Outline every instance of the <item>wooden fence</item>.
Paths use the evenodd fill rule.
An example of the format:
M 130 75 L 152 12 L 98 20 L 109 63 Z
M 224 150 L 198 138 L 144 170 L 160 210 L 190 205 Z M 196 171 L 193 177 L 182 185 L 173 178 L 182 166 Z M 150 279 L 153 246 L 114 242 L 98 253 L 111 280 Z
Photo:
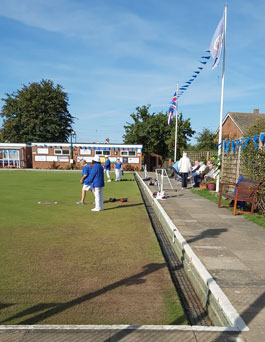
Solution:
M 221 181 L 224 182 L 234 182 L 234 183 L 243 175 L 244 177 L 243 170 L 243 165 L 241 155 L 241 151 L 239 148 L 238 152 L 232 153 L 233 152 L 222 153 L 222 162 L 221 177 Z
M 210 158 L 218 152 L 215 151 L 186 151 L 187 155 L 190 159 L 193 164 L 196 161 L 206 161 L 210 160 Z

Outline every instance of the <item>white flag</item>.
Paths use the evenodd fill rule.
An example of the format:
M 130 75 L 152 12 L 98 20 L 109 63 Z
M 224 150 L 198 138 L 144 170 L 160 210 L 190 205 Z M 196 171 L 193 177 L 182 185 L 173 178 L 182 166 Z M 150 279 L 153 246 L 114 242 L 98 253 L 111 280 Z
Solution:
M 212 69 L 215 69 L 218 65 L 219 63 L 222 50 L 223 43 L 224 29 L 224 13 L 217 27 L 211 42 L 210 47 L 210 51 L 214 61 L 213 66 L 212 64 Z

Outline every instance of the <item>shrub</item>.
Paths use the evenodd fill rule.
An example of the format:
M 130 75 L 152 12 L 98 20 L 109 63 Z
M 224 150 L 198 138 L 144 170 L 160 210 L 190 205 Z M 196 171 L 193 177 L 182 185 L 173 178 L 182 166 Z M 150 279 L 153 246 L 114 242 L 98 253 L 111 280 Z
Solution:
M 257 208 L 264 213 L 265 211 L 265 152 L 264 145 L 262 149 L 255 149 L 255 145 L 253 140 L 251 139 L 243 151 L 243 157 L 242 155 L 243 165 L 243 171 L 245 175 L 254 180 L 258 181 L 262 183 L 258 198 L 257 204 Z M 265 118 L 259 118 L 253 123 L 245 133 L 245 137 L 252 137 L 265 131 Z
M 124 171 L 135 171 L 135 168 L 132 166 L 128 164 L 126 164 L 123 168 Z
M 50 168 L 53 169 L 59 169 L 60 167 L 61 166 L 57 165 L 55 161 L 53 161 Z

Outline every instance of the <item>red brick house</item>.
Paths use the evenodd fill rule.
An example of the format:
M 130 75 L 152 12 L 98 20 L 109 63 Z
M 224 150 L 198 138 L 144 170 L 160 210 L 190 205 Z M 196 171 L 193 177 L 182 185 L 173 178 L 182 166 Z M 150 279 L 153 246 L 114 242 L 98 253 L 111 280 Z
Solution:
M 259 109 L 254 109 L 252 113 L 229 112 L 226 115 L 223 121 L 222 128 L 222 135 L 223 139 L 234 140 L 244 136 L 245 131 L 259 118 L 264 118 L 265 120 L 265 113 L 259 113 Z M 218 137 L 219 128 L 216 133 Z

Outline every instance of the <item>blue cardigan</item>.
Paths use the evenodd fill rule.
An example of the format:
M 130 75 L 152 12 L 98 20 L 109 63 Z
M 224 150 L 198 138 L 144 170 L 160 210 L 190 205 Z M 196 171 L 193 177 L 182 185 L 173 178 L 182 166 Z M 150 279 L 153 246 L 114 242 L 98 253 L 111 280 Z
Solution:
M 91 173 L 90 171 L 88 182 L 91 183 L 92 187 L 93 188 L 100 187 L 104 187 L 104 170 L 100 163 L 95 163 L 93 167 L 92 168 Z

